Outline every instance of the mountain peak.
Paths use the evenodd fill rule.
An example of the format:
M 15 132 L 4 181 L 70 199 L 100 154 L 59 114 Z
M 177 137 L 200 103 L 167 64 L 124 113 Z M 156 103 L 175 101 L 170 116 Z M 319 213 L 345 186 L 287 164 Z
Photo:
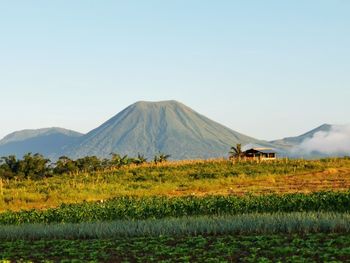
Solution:
M 321 132 L 328 132 L 332 129 L 333 125 L 325 123 L 305 133 L 295 137 L 287 137 L 279 140 L 271 141 L 271 142 L 281 146 L 293 147 L 302 143 L 305 139 L 309 139 L 313 137 L 316 133 Z
M 243 135 L 209 119 L 183 104 L 174 100 L 153 102 L 145 101 L 140 101 L 131 105 L 119 113 L 97 128 L 93 130 L 83 137 L 79 144 L 73 146 L 68 150 L 66 155 L 75 158 L 82 157 L 88 155 L 95 155 L 101 157 L 108 157 L 111 152 L 135 156 L 139 153 L 145 154 L 147 158 L 151 158 L 160 151 L 171 154 L 173 159 L 183 159 L 212 158 L 226 156 L 231 146 L 240 143 L 244 144 L 249 143 L 265 143 L 256 139 Z
M 184 107 L 185 105 L 180 102 L 179 102 L 175 100 L 167 100 L 163 101 L 138 101 L 132 105 L 138 108 L 153 107 L 158 107 L 156 108 L 169 106 L 176 107 Z
M 334 125 L 325 123 L 316 128 L 316 130 L 328 130 L 329 129 Z

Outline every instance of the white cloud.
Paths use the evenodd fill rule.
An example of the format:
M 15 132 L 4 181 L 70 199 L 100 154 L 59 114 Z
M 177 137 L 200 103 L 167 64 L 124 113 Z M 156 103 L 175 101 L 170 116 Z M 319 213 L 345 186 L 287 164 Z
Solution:
M 297 150 L 307 153 L 318 152 L 329 155 L 350 155 L 350 124 L 348 125 L 336 125 L 332 126 L 331 130 L 327 132 L 322 131 L 315 133 L 313 137 L 305 140 L 299 145 Z

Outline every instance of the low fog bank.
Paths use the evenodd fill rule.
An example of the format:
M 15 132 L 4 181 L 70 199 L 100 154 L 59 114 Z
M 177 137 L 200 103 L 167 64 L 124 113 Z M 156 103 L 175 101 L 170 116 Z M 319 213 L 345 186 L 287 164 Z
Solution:
M 322 156 L 350 156 L 350 124 L 345 125 L 333 125 L 330 131 L 327 132 L 323 131 L 318 132 L 313 135 L 313 137 L 306 139 L 298 146 L 294 148 L 293 152 L 296 153 L 308 155 L 313 155 L 318 154 Z

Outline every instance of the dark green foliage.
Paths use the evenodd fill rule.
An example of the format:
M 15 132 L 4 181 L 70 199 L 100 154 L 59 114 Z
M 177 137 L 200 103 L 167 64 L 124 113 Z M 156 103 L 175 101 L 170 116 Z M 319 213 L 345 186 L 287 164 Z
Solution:
M 88 157 L 81 158 L 76 160 L 75 163 L 78 169 L 78 171 L 85 172 L 92 172 L 100 170 L 102 168 L 101 161 L 100 159 L 95 156 L 86 156 Z
M 46 159 L 40 154 L 33 154 L 29 153 L 24 156 L 22 160 L 17 160 L 15 156 L 3 157 L 1 162 L 0 169 L 0 178 L 11 179 L 15 177 L 37 179 L 46 177 L 50 175 L 52 170 L 49 167 L 50 160 Z
M 158 154 L 154 156 L 154 162 L 155 164 L 160 163 L 166 162 L 171 156 L 171 155 L 166 154 L 159 152 Z
M 140 154 L 135 158 L 131 158 L 126 155 L 122 157 L 118 154 L 112 153 L 112 159 L 101 159 L 95 156 L 88 156 L 74 160 L 73 160 L 66 156 L 61 156 L 56 163 L 50 165 L 51 161 L 45 158 L 41 155 L 37 153 L 33 155 L 30 153 L 24 155 L 22 159 L 18 159 L 13 155 L 0 158 L 0 178 L 9 179 L 17 178 L 18 179 L 25 178 L 38 179 L 46 177 L 49 175 L 57 175 L 77 173 L 79 172 L 86 173 L 90 173 L 118 168 L 132 164 L 140 165 L 146 162 L 147 160 L 144 156 Z M 165 162 L 170 155 L 161 154 L 159 158 L 158 162 Z
M 139 165 L 140 165 L 147 162 L 147 158 L 144 158 L 146 157 L 142 154 L 138 153 L 137 157 L 133 159 L 133 163 Z
M 0 160 L 0 178 L 9 179 L 15 178 L 19 179 L 24 178 L 40 179 L 50 175 L 57 175 L 79 173 L 89 173 L 92 175 L 97 172 L 109 171 L 132 165 L 141 166 L 136 168 L 132 166 L 131 171 L 139 171 L 138 173 L 148 178 L 150 174 L 158 173 L 163 174 L 171 174 L 173 178 L 175 175 L 188 176 L 193 179 L 214 179 L 222 176 L 226 177 L 235 176 L 242 174 L 250 176 L 257 176 L 263 174 L 278 174 L 282 175 L 287 174 L 294 174 L 297 172 L 306 172 L 323 171 L 328 168 L 333 168 L 347 166 L 350 164 L 348 159 L 344 158 L 323 159 L 319 161 L 293 159 L 295 160 L 282 159 L 271 162 L 256 163 L 252 162 L 239 162 L 234 164 L 228 160 L 217 161 L 197 162 L 174 165 L 155 167 L 142 167 L 141 165 L 147 162 L 146 158 L 140 154 L 136 157 L 122 156 L 118 154 L 112 153 L 111 159 L 100 159 L 95 156 L 89 156 L 75 160 L 62 155 L 55 164 L 50 164 L 50 159 L 45 159 L 41 154 L 33 154 L 28 153 L 22 159 L 18 159 L 14 156 L 2 157 Z M 162 153 L 160 153 L 154 157 L 154 164 L 166 162 L 170 155 Z
M 0 214 L 0 224 L 44 223 L 61 222 L 68 222 L 72 223 L 98 221 L 105 221 L 123 219 L 137 219 L 158 218 L 205 215 L 223 215 L 238 214 L 256 212 L 260 213 L 291 212 L 321 211 L 326 212 L 350 212 L 350 192 L 341 193 L 339 192 L 321 192 L 310 194 L 298 194 L 247 196 L 240 197 L 234 196 L 218 196 L 196 197 L 192 196 L 171 198 L 167 197 L 121 197 L 103 202 L 62 205 L 59 208 L 49 209 L 45 211 L 35 210 L 16 212 L 7 212 Z
M 236 147 L 232 146 L 229 152 L 229 159 L 233 160 L 235 159 L 240 160 L 243 156 L 244 155 L 242 150 L 242 146 L 241 144 L 237 144 Z
M 118 168 L 122 167 L 120 166 L 129 165 L 132 161 L 132 159 L 127 156 L 129 155 L 120 156 L 120 155 L 115 153 L 111 153 L 112 157 L 110 161 L 110 165 L 114 166 Z
M 66 174 L 73 173 L 78 171 L 78 168 L 76 162 L 65 156 L 61 156 L 56 163 L 54 168 L 53 171 L 56 174 Z
M 350 258 L 350 236 L 346 234 L 325 234 L 295 235 L 275 234 L 273 235 L 220 235 L 210 236 L 206 235 L 175 237 L 170 236 L 127 238 L 79 240 L 42 240 L 32 241 L 18 240 L 10 242 L 0 242 L 0 260 L 11 260 L 11 262 L 46 262 L 50 259 L 54 262 L 165 262 L 283 262 L 348 262 Z
M 199 171 L 195 173 L 192 173 L 188 174 L 189 177 L 195 179 L 195 180 L 206 179 L 214 179 L 218 177 L 218 175 L 217 174 L 203 171 Z

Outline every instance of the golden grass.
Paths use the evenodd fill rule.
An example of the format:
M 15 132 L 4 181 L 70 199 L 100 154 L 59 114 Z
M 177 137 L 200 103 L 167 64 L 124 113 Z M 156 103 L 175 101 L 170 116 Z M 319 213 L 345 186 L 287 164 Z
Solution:
M 257 194 L 280 193 L 306 193 L 329 190 L 336 191 L 347 191 L 350 187 L 350 160 L 344 159 L 324 162 L 316 161 L 295 161 L 281 160 L 271 165 L 265 164 L 233 164 L 225 160 L 198 160 L 174 162 L 169 162 L 161 164 L 145 164 L 141 166 L 132 166 L 114 170 L 101 172 L 94 174 L 84 174 L 57 176 L 41 180 L 3 181 L 0 193 L 0 210 L 43 209 L 57 206 L 63 203 L 75 203 L 85 201 L 92 201 L 103 200 L 119 196 L 131 195 L 140 196 L 163 195 L 172 196 L 195 195 L 199 196 L 208 195 L 241 195 L 249 193 Z M 212 178 L 193 179 L 192 174 L 216 175 Z M 235 171 L 235 175 L 229 174 Z

